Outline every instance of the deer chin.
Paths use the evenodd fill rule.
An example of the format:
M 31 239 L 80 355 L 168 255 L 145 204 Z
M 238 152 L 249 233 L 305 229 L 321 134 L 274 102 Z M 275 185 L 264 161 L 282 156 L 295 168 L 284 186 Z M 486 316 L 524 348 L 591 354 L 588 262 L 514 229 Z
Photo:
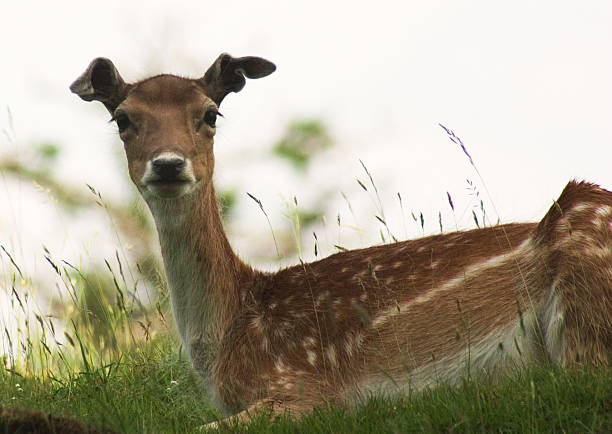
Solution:
M 194 191 L 197 184 L 196 182 L 189 180 L 179 180 L 175 181 L 150 181 L 145 184 L 142 191 L 143 195 L 153 198 L 165 199 L 168 200 L 177 199 L 185 196 Z

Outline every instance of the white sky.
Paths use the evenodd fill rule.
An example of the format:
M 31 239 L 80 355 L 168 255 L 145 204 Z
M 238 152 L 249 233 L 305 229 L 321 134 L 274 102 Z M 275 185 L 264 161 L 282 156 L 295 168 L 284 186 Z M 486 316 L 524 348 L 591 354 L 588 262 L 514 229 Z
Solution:
M 100 104 L 85 103 L 69 92 L 67 88 L 95 56 L 110 57 L 128 82 L 163 71 L 199 77 L 221 51 L 237 55 L 261 55 L 276 63 L 278 70 L 272 76 L 248 83 L 243 91 L 225 99 L 216 141 L 217 183 L 238 189 L 243 199 L 247 190 L 262 199 L 275 224 L 282 220 L 283 200 L 295 195 L 307 204 L 322 188 L 349 195 L 364 227 L 376 227 L 371 204 L 354 179 L 366 180 L 357 159 L 363 159 L 376 178 L 388 219 L 400 229 L 396 192 L 401 192 L 407 210 L 424 211 L 430 232 L 436 232 L 438 210 L 448 213 L 446 190 L 454 196 L 460 226 L 470 226 L 466 178 L 479 181 L 464 156 L 448 139 L 437 122 L 452 128 L 464 141 L 481 172 L 502 222 L 539 219 L 570 178 L 584 178 L 612 189 L 610 109 L 612 98 L 612 3 L 608 1 L 482 1 L 372 2 L 313 0 L 306 2 L 276 1 L 199 1 L 189 2 L 117 1 L 95 2 L 4 2 L 0 8 L 1 65 L 0 72 L 0 127 L 8 129 L 7 106 L 14 117 L 15 141 L 0 140 L 1 152 L 22 152 L 22 146 L 42 141 L 56 142 L 66 148 L 56 174 L 80 187 L 90 183 L 107 195 L 121 195 L 126 185 L 115 155 L 122 150 L 108 115 Z M 325 121 L 339 146 L 318 159 L 306 178 L 291 178 L 283 164 L 260 157 L 277 140 L 289 120 L 312 116 Z M 5 181 L 2 190 L 6 196 L 0 221 L 0 238 L 14 237 L 17 229 L 23 250 L 53 243 L 52 237 L 73 238 L 76 252 L 81 248 L 80 232 L 56 226 L 67 222 L 42 210 L 33 213 L 33 205 Z M 236 225 L 233 242 L 247 258 L 255 232 L 271 243 L 266 223 L 254 203 Z M 337 210 L 347 212 L 337 193 Z

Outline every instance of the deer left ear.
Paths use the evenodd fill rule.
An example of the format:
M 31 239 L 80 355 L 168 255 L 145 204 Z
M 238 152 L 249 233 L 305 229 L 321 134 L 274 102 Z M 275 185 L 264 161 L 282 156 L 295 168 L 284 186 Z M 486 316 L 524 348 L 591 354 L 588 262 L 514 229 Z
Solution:
M 128 87 L 113 64 L 109 59 L 100 57 L 93 60 L 84 73 L 75 80 L 70 87 L 70 90 L 81 98 L 86 101 L 96 100 L 102 102 L 112 114 L 116 108 L 125 98 Z
M 239 92 L 244 86 L 246 82 L 245 77 L 252 79 L 262 78 L 270 74 L 275 71 L 276 67 L 273 63 L 265 59 L 251 56 L 235 58 L 226 53 L 222 53 L 217 59 L 200 80 L 203 85 L 208 96 L 219 106 L 226 95 L 231 92 Z

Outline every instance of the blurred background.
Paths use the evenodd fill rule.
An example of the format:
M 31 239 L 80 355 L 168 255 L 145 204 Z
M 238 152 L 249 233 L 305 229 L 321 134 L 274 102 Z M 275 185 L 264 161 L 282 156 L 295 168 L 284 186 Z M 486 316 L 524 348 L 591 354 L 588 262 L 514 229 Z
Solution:
M 276 63 L 278 70 L 267 78 L 249 82 L 243 91 L 225 98 L 215 140 L 216 180 L 228 236 L 238 254 L 249 263 L 270 270 L 302 260 L 310 261 L 341 250 L 490 224 L 540 219 L 570 178 L 586 179 L 612 189 L 611 150 L 612 57 L 610 53 L 612 2 L 522 1 L 336 2 L 313 0 L 306 2 L 261 1 L 253 3 L 226 0 L 222 2 L 109 1 L 105 2 L 11 2 L 0 6 L 0 39 L 3 43 L 0 82 L 0 300 L 4 353 L 13 358 L 21 351 L 14 334 L 39 321 L 41 334 L 53 334 L 50 344 L 69 345 L 77 330 L 86 330 L 101 349 L 117 347 L 117 311 L 127 316 L 144 339 L 160 328 L 168 303 L 154 227 L 148 210 L 130 182 L 117 129 L 101 104 L 82 102 L 67 87 L 98 56 L 110 57 L 127 82 L 164 72 L 199 78 L 220 53 L 262 56 Z

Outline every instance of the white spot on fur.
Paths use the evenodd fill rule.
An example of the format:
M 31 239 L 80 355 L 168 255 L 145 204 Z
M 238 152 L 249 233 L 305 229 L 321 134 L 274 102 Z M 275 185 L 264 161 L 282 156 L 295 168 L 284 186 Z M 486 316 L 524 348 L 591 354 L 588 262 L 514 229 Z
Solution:
M 263 320 L 261 316 L 257 316 L 251 320 L 251 327 L 257 331 L 261 333 L 262 333 L 264 328 L 263 325 Z
M 607 219 L 611 217 L 612 215 L 612 207 L 608 205 L 604 205 L 599 207 L 595 210 L 595 214 L 603 219 Z
M 316 364 L 317 356 L 315 352 L 311 350 L 307 350 L 306 352 L 307 356 L 307 360 L 311 366 L 316 366 Z
M 275 368 L 277 372 L 282 374 L 282 373 L 286 372 L 286 367 L 281 357 L 279 357 L 275 362 Z
M 330 346 L 326 348 L 326 354 L 329 361 L 332 367 L 334 367 L 334 368 L 338 366 L 338 362 L 336 356 L 336 351 L 334 346 L 330 344 Z
M 357 333 L 354 338 L 354 344 L 357 349 L 359 349 L 361 346 L 363 342 L 363 334 L 359 333 Z
M 361 333 L 351 332 L 347 336 L 344 342 L 344 349 L 348 356 L 352 357 L 355 351 L 359 349 L 362 344 L 363 340 L 363 336 Z
M 591 204 L 587 203 L 582 203 L 572 207 L 570 210 L 570 214 L 572 215 L 580 213 L 583 211 L 591 209 Z
M 598 246 L 587 246 L 589 247 L 585 248 L 584 254 L 587 256 L 595 256 L 601 259 L 607 259 L 611 257 L 612 255 L 612 248 L 609 246 L 600 247 Z
M 353 341 L 351 338 L 347 338 L 344 343 L 344 348 L 346 352 L 349 357 L 352 357 L 353 353 Z
M 315 345 L 316 341 L 314 337 L 308 336 L 303 340 L 302 345 L 306 348 L 311 347 Z
M 393 269 L 397 269 L 401 267 L 403 263 L 399 261 L 398 261 L 394 263 L 392 267 Z
M 316 303 L 315 303 L 317 307 L 324 301 L 329 298 L 330 292 L 327 290 L 323 292 L 317 297 Z

